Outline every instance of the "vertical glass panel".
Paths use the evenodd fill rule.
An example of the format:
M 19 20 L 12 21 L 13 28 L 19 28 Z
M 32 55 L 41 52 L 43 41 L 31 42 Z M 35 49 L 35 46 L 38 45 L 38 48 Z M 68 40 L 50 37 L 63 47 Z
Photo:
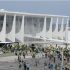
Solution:
M 64 18 L 63 25 L 63 31 L 67 30 L 66 29 L 67 22 L 67 18 Z
M 34 17 L 33 17 L 29 16 L 31 17 L 27 16 L 24 18 L 24 33 L 26 34 L 30 34 L 35 35 L 35 34 L 40 32 L 41 30 L 42 32 L 44 22 L 44 18 Z
M 14 16 L 7 15 L 6 18 L 6 33 L 9 33 L 12 29 L 13 20 Z
M 70 27 L 70 19 L 69 21 L 69 29 Z
M 20 31 L 22 22 L 22 17 L 20 16 L 16 16 L 16 33 L 18 33 Z
M 1 31 L 3 26 L 4 16 L 5 15 L 0 15 L 0 33 Z
M 52 31 L 53 33 L 56 27 L 57 18 L 55 17 L 53 17 L 52 26 Z
M 46 18 L 46 31 L 49 31 L 50 27 L 51 18 Z
M 24 30 L 25 34 L 30 34 L 31 31 L 32 33 L 32 18 L 30 17 L 25 17 L 24 22 Z
M 70 19 L 69 22 L 68 26 L 69 24 L 68 28 L 69 26 L 68 30 L 70 31 Z
M 37 18 L 32 18 L 32 22 L 33 26 L 32 29 L 33 27 L 33 31 L 34 35 L 38 30 L 39 32 L 38 26 L 39 28 L 39 19 Z
M 44 19 L 42 18 L 33 18 L 33 23 L 32 21 L 33 25 L 33 30 L 34 28 L 33 33 L 35 34 L 41 32 L 43 28 Z
M 58 18 L 58 33 L 61 29 L 62 21 L 62 18 Z
M 44 18 L 40 18 L 39 20 L 40 26 L 40 31 L 44 30 L 43 29 L 44 22 Z

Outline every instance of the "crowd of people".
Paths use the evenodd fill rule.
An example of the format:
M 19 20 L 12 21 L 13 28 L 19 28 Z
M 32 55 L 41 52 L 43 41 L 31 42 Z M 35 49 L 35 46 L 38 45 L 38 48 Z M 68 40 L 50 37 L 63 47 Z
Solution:
M 62 54 L 61 54 L 61 51 L 58 50 L 52 50 L 52 49 L 48 50 L 48 47 L 46 51 L 44 49 L 46 49 L 46 48 L 43 48 L 42 50 L 39 48 L 42 51 L 38 52 L 38 49 L 33 47 L 33 50 L 28 50 L 28 51 L 27 50 L 21 51 L 19 53 L 15 53 L 15 55 L 17 55 L 18 57 L 19 68 L 23 70 L 30 70 L 31 66 L 30 66 L 30 63 L 26 63 L 26 61 L 25 60 L 26 60 L 26 55 L 30 54 L 30 56 L 32 56 L 32 58 L 29 58 L 34 60 L 34 65 L 37 68 L 41 63 L 39 58 L 41 58 L 42 59 L 41 62 L 43 59 L 46 59 L 43 61 L 43 64 L 42 64 L 44 68 L 47 67 L 49 70 L 60 70 L 61 69 L 61 63 L 62 63 Z M 70 61 L 70 58 L 68 58 L 66 59 L 64 58 L 63 62 L 64 62 L 64 65 L 68 62 Z M 45 54 L 41 54 L 39 56 L 41 56 L 42 55 L 43 56 L 38 58 L 38 59 L 36 59 L 36 55 L 38 55 L 38 53 L 40 53 L 41 52 Z M 23 56 L 23 59 L 21 59 L 21 56 Z M 65 69 L 63 68 L 63 70 Z M 30 53 L 27 53 L 30 52 Z M 53 52 L 51 53 L 51 52 Z M 36 50 L 37 49 L 37 50 Z M 38 57 L 38 56 L 37 56 Z M 24 60 L 25 59 L 25 60 Z M 29 60 L 29 59 L 28 59 Z M 39 59 L 39 60 L 38 60 Z M 44 69 L 45 70 L 45 69 Z
M 49 70 L 60 70 L 61 66 L 62 58 L 61 54 L 57 52 L 55 52 L 55 56 L 53 53 L 53 55 L 48 52 L 43 54 L 46 54 L 41 56 L 43 57 L 40 58 L 45 59 L 43 63 L 44 64 L 43 67 L 48 67 Z M 25 62 L 27 61 L 24 61 L 26 55 L 24 51 L 22 55 L 23 55 L 23 61 L 21 58 L 21 53 L 18 54 L 18 55 L 19 68 L 22 68 L 24 70 L 30 70 L 30 64 L 28 63 Z M 40 60 L 35 59 L 35 63 L 34 63 L 36 67 L 40 64 L 39 62 Z M 48 61 L 49 62 L 46 61 L 47 59 Z M 58 59 L 58 63 L 57 61 Z M 32 58 L 31 57 L 31 59 L 32 59 Z M 34 59 L 34 58 L 33 57 L 33 59 Z M 28 60 L 29 60 L 29 59 L 28 58 Z M 59 61 L 60 61 L 60 62 L 59 63 Z M 64 69 L 63 68 L 63 70 L 64 70 Z

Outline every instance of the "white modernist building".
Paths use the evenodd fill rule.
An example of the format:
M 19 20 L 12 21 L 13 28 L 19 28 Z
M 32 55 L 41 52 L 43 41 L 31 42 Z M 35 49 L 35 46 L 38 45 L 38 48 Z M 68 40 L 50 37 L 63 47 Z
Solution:
M 64 42 L 69 42 L 70 38 L 69 39 L 70 34 L 68 33 L 70 33 L 68 29 L 69 27 L 69 16 L 54 15 L 42 14 L 36 14 L 28 13 L 16 12 L 6 11 L 2 9 L 1 11 L 0 9 L 0 43 L 3 42 L 14 42 L 27 43 L 32 42 L 30 43 L 35 42 L 41 42 L 45 41 L 46 42 L 47 40 L 50 41 L 48 40 L 52 41 L 52 40 Z

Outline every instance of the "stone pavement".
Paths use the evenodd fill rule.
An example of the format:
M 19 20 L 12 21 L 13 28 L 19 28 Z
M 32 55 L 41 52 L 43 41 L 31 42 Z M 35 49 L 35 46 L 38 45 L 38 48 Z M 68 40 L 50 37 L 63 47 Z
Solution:
M 56 59 L 55 64 L 51 58 L 51 60 L 47 57 L 48 58 L 42 57 L 38 58 L 40 57 L 36 58 L 34 58 L 34 59 L 30 57 L 32 56 L 26 56 L 25 60 L 22 56 L 22 60 L 27 63 L 26 64 L 28 67 L 29 65 L 29 70 L 56 70 L 52 68 L 53 69 L 49 69 L 48 67 L 49 63 L 53 64 L 53 65 L 57 64 L 61 65 L 61 61 L 56 57 Z M 19 69 L 19 62 L 17 60 L 17 56 L 10 56 L 6 57 L 0 57 L 0 70 L 24 70 L 24 65 L 23 67 L 24 63 L 21 62 L 20 65 L 21 63 L 21 67 Z M 60 66 L 59 69 L 57 70 L 60 70 Z

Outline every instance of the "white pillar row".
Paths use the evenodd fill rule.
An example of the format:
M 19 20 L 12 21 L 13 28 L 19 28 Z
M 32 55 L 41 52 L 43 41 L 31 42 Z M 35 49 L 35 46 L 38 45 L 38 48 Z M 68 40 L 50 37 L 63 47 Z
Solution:
M 22 43 L 24 43 L 24 14 L 22 17 L 22 22 L 20 30 L 16 35 L 16 38 Z
M 6 15 L 5 13 L 4 18 L 2 30 L 0 33 L 0 41 L 5 42 L 6 36 Z
M 16 15 L 14 15 L 13 24 L 12 23 L 12 28 L 10 32 L 11 33 L 8 33 L 6 37 L 13 42 L 15 42 L 15 25 Z

